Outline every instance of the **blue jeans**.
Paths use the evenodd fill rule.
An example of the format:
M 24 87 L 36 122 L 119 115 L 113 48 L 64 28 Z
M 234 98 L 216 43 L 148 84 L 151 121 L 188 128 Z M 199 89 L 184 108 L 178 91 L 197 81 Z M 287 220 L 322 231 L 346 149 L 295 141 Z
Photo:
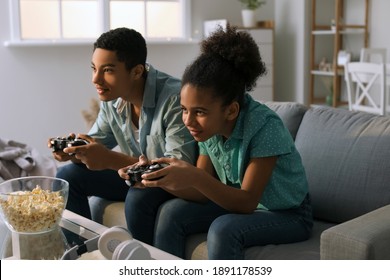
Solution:
M 77 164 L 71 163 L 59 168 L 56 177 L 61 178 L 69 182 L 69 195 L 66 208 L 71 211 L 90 219 L 91 219 L 91 213 L 88 201 L 88 196 L 98 196 L 109 200 L 120 201 L 124 201 L 129 187 L 125 184 L 125 180 L 120 177 L 116 171 L 112 170 L 93 171 L 89 169 L 83 164 Z
M 312 226 L 312 215 L 310 202 L 308 196 L 298 208 L 286 210 L 274 211 L 257 210 L 251 214 L 234 214 L 227 211 L 212 202 L 205 204 L 200 204 L 179 199 L 175 199 L 168 201 L 161 206 L 156 224 L 154 246 L 182 258 L 185 258 L 185 253 L 186 237 L 192 234 L 204 232 L 208 232 L 207 239 L 208 259 L 244 259 L 244 252 L 245 248 L 253 246 L 261 246 L 269 244 L 282 244 L 303 241 L 310 237 Z
M 155 221 L 160 205 L 167 201 L 176 197 L 160 188 L 129 188 L 128 191 L 125 203 L 125 215 L 128 229 L 132 234 L 134 238 L 151 245 L 153 244 L 153 238 L 155 230 Z

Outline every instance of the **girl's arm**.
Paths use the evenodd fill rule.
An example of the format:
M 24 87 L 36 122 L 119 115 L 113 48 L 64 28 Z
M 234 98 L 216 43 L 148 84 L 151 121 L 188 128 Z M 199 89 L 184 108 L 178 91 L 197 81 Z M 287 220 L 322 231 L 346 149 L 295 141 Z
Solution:
M 239 213 L 251 213 L 256 209 L 261 197 L 268 182 L 271 177 L 274 167 L 276 163 L 277 157 L 269 157 L 265 158 L 259 158 L 251 159 L 245 173 L 242 185 L 240 189 L 225 185 L 218 180 L 210 176 L 200 176 L 192 186 L 209 199 L 224 208 L 232 212 Z
M 193 201 L 200 202 L 205 202 L 209 199 L 205 196 L 195 188 L 188 187 L 193 180 L 183 174 L 191 174 L 191 172 L 187 173 L 184 169 L 181 173 L 183 175 L 183 186 L 188 186 L 183 188 L 179 187 L 175 188 L 167 187 L 161 187 L 164 189 L 174 195 L 180 198 Z M 208 156 L 199 155 L 197 162 L 197 167 L 191 166 L 185 166 L 185 168 L 189 168 L 195 171 L 203 171 L 200 173 L 205 173 L 211 175 L 213 178 L 215 175 L 215 171 L 211 161 Z M 180 182 L 180 177 L 174 176 L 177 179 L 176 182 Z
M 252 213 L 256 208 L 267 184 L 271 176 L 278 157 L 257 158 L 251 159 L 247 167 L 241 189 L 238 189 L 224 184 L 214 177 L 214 171 L 210 159 L 206 156 L 201 155 L 198 160 L 197 167 L 191 165 L 174 159 L 169 159 L 172 168 L 168 167 L 165 171 L 161 170 L 156 172 L 156 174 L 149 174 L 145 176 L 149 179 L 161 176 L 165 176 L 157 181 L 143 180 L 142 182 L 145 186 L 150 187 L 163 186 L 164 189 L 182 198 L 191 200 L 202 201 L 206 198 L 213 201 L 217 204 L 231 212 L 240 213 Z

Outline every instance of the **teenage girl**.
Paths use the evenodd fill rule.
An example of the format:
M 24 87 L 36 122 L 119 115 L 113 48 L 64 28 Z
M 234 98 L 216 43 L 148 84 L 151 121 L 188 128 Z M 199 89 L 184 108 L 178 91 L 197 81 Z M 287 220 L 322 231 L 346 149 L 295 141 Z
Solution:
M 186 236 L 196 233 L 207 232 L 208 259 L 245 259 L 245 247 L 279 244 L 303 241 L 310 236 L 312 225 L 312 216 L 307 181 L 301 159 L 290 134 L 277 114 L 266 106 L 254 100 L 248 93 L 255 85 L 258 78 L 267 72 L 259 52 L 257 44 L 247 32 L 237 31 L 235 27 L 228 26 L 225 30 L 219 29 L 202 42 L 200 55 L 192 64 L 187 67 L 182 78 L 181 101 L 183 122 L 199 145 L 199 155 L 196 166 L 175 158 L 161 158 L 153 161 L 170 165 L 162 169 L 143 176 L 141 188 L 161 187 L 179 197 L 163 203 L 160 207 L 154 227 L 154 246 L 185 259 Z M 118 171 L 122 178 L 127 178 L 124 168 Z M 149 213 L 137 213 L 146 217 Z M 134 202 L 134 212 L 137 206 Z

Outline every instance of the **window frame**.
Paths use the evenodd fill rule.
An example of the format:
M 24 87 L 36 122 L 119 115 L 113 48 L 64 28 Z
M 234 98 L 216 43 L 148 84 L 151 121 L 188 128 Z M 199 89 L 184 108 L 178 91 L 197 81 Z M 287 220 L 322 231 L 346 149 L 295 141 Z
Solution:
M 21 46 L 58 45 L 62 46 L 67 45 L 89 45 L 94 42 L 97 38 L 78 38 L 72 39 L 68 38 L 44 39 L 21 39 L 21 32 L 20 9 L 20 0 L 9 0 L 10 30 L 10 40 L 4 42 L 4 46 Z M 178 0 L 181 4 L 181 20 L 185 26 L 183 30 L 182 37 L 174 38 L 167 37 L 163 38 L 152 38 L 145 36 L 145 39 L 148 44 L 184 44 L 196 42 L 191 37 L 191 0 Z M 100 17 L 99 25 L 100 34 L 110 29 L 110 0 L 96 0 L 98 5 L 98 17 Z M 62 35 L 62 22 L 60 22 L 60 32 Z M 147 0 L 139 0 L 146 2 Z

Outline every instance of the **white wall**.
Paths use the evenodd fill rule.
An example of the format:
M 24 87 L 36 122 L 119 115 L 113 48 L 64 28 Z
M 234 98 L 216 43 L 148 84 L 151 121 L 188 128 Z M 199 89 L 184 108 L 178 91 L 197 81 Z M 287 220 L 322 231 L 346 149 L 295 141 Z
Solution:
M 90 99 L 97 95 L 90 81 L 91 77 L 90 63 L 92 46 L 75 46 L 17 47 L 4 47 L 2 43 L 9 39 L 9 24 L 8 1 L 0 0 L 0 7 L 0 126 L 0 137 L 28 143 L 37 148 L 44 154 L 49 154 L 46 144 L 47 138 L 74 132 L 86 132 L 86 125 L 80 111 L 88 108 Z M 308 67 L 308 10 L 309 0 L 268 0 L 267 5 L 257 12 L 260 20 L 275 19 L 275 95 L 277 100 L 307 102 Z M 202 39 L 203 20 L 225 18 L 235 25 L 241 24 L 240 2 L 233 0 L 192 0 L 192 31 L 194 39 Z M 198 44 L 163 45 L 148 45 L 148 60 L 159 69 L 180 77 L 186 65 L 192 61 L 198 53 Z M 371 0 L 372 4 L 370 15 L 371 36 L 370 41 L 371 46 L 388 48 L 390 54 L 390 39 L 387 28 L 390 24 L 388 13 L 390 9 L 390 0 Z
M 370 31 L 370 46 L 374 48 L 376 47 L 380 48 L 383 47 L 387 48 L 388 52 L 387 58 L 390 63 L 390 38 L 389 33 L 390 21 L 390 17 L 389 13 L 390 9 L 390 0 L 371 0 L 370 21 L 369 19 Z
M 308 77 L 306 73 L 309 65 L 309 46 L 310 42 L 309 29 L 309 4 L 308 0 L 277 0 L 275 3 L 275 90 L 275 100 L 284 101 L 296 101 L 302 103 L 307 103 L 308 98 L 306 93 L 308 85 Z
M 4 47 L 3 42 L 10 39 L 9 13 L 8 0 L 0 0 L 0 82 L 1 86 L 0 95 L 0 137 L 17 140 L 35 146 L 42 154 L 50 154 L 50 150 L 46 147 L 47 139 L 56 136 L 65 135 L 71 132 L 80 133 L 87 133 L 87 128 L 81 113 L 83 109 L 88 109 L 90 101 L 96 94 L 91 82 L 91 74 L 90 63 L 92 46 L 74 46 Z M 176 76 L 180 77 L 184 69 L 196 56 L 199 50 L 198 43 L 192 44 L 179 44 L 175 45 L 157 44 L 148 45 L 148 61 L 161 70 Z M 203 35 L 203 20 L 226 18 L 230 20 L 232 24 L 240 24 L 240 3 L 235 0 L 192 0 L 192 31 L 194 39 L 201 39 Z M 271 2 L 258 13 L 265 19 L 273 19 L 273 6 Z

